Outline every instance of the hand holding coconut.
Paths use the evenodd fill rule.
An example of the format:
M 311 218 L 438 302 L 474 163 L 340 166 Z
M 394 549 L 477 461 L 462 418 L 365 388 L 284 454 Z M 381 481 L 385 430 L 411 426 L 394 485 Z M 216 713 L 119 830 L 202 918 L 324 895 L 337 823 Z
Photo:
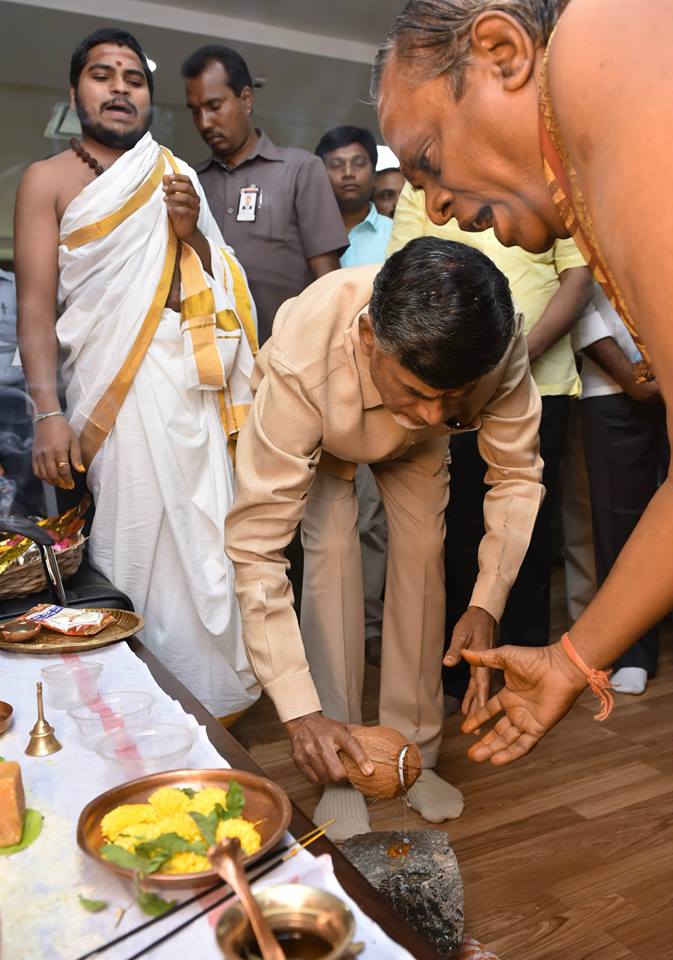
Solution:
M 413 786 L 422 771 L 422 761 L 418 748 L 397 731 L 385 726 L 367 726 L 340 723 L 317 712 L 286 722 L 285 726 L 292 741 L 294 763 L 312 783 L 336 783 L 347 779 L 363 796 L 374 799 L 383 799 L 401 795 Z
M 368 777 L 374 773 L 374 766 L 363 748 L 353 735 L 354 731 L 365 729 L 357 725 L 342 723 L 324 716 L 318 711 L 286 722 L 285 727 L 292 743 L 293 759 L 298 768 L 311 783 L 327 783 L 344 781 L 348 778 L 346 770 L 338 754 L 342 751 L 350 758 L 363 776 Z

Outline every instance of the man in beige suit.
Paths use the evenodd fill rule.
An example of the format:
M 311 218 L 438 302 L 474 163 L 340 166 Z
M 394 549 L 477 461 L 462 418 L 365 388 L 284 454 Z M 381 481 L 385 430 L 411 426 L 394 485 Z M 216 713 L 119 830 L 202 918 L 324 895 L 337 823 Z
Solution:
M 488 648 L 527 547 L 543 492 L 538 441 L 540 398 L 531 376 L 521 318 L 515 314 L 506 279 L 486 256 L 461 244 L 430 237 L 415 239 L 382 266 L 345 269 L 322 278 L 278 310 L 271 339 L 257 357 L 255 402 L 238 441 L 236 498 L 227 520 L 227 550 L 235 566 L 246 644 L 254 670 L 291 736 L 294 760 L 310 781 L 329 784 L 314 815 L 318 823 L 336 817 L 329 834 L 336 840 L 370 829 L 364 799 L 350 787 L 340 785 L 346 774 L 337 752 L 344 748 L 367 775 L 374 768 L 351 733 L 360 721 L 364 663 L 364 617 L 362 576 L 353 475 L 357 463 L 370 464 L 382 496 L 389 527 L 389 552 L 383 628 L 380 721 L 395 727 L 421 748 L 425 772 L 407 796 L 411 806 L 432 823 L 460 815 L 464 803 L 460 792 L 435 774 L 443 717 L 441 677 L 445 601 L 443 555 L 445 509 L 449 493 L 448 442 L 452 433 L 476 429 L 490 489 L 484 503 L 486 533 L 479 552 L 480 570 L 469 607 L 454 633 L 453 647 Z M 305 555 L 301 632 L 293 609 L 284 551 L 301 521 Z M 463 707 L 466 712 L 488 700 L 488 674 L 474 675 Z

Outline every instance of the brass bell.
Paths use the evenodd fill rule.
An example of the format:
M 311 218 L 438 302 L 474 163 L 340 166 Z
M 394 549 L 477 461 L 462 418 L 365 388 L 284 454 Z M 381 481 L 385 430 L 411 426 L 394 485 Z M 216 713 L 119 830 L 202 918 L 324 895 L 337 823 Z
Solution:
M 24 754 L 35 757 L 50 755 L 61 750 L 62 746 L 54 734 L 54 728 L 45 719 L 43 706 L 42 683 L 36 683 L 37 691 L 37 703 L 38 719 L 30 733 L 30 740 Z

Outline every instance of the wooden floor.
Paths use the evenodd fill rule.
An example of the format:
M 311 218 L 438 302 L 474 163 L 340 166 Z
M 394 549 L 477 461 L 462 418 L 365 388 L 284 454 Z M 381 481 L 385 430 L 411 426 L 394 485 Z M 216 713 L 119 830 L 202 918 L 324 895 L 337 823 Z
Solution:
M 460 733 L 458 718 L 447 720 L 438 771 L 463 791 L 467 805 L 461 819 L 436 827 L 447 831 L 457 855 L 465 883 L 465 931 L 483 942 L 501 960 L 673 960 L 673 632 L 667 627 L 663 637 L 660 672 L 643 697 L 617 696 L 617 709 L 605 725 L 592 722 L 595 700 L 587 693 L 531 756 L 504 770 L 469 762 L 465 755 L 470 739 Z M 268 701 L 261 700 L 233 729 L 255 758 L 310 816 L 320 794 L 294 769 L 283 732 Z M 399 800 L 372 805 L 371 816 L 373 829 L 400 828 L 404 819 Z M 375 721 L 378 671 L 368 668 L 365 708 L 366 721 Z M 564 626 L 562 592 L 556 577 L 553 633 L 557 637 Z M 429 826 L 409 810 L 407 828 Z

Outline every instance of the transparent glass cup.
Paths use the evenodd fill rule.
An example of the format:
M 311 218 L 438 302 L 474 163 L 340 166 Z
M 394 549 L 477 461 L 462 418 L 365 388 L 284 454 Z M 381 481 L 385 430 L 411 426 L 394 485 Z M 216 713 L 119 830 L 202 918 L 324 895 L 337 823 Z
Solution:
M 92 699 L 97 696 L 99 677 L 103 670 L 103 663 L 85 660 L 71 663 L 66 662 L 48 666 L 41 669 L 41 673 L 45 687 L 47 705 L 57 709 L 66 710 L 73 705 L 85 699 Z
M 83 700 L 69 707 L 67 714 L 75 723 L 82 737 L 88 740 L 117 730 L 151 723 L 151 712 L 154 702 L 153 695 L 143 691 L 113 691 L 99 694 L 95 697 Z

